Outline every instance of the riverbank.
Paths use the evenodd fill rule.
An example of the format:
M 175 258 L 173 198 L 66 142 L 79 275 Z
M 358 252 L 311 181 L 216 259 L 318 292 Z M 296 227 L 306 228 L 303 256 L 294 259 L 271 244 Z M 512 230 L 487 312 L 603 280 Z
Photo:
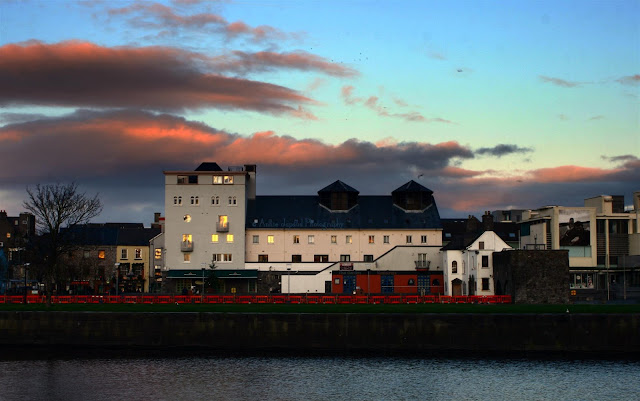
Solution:
M 309 352 L 382 353 L 543 354 L 571 353 L 594 356 L 615 354 L 636 358 L 640 356 L 640 313 L 579 314 L 443 313 L 278 313 L 152 312 L 145 313 L 103 312 L 0 311 L 0 347 L 17 347 L 136 350 L 193 349 L 227 352 Z

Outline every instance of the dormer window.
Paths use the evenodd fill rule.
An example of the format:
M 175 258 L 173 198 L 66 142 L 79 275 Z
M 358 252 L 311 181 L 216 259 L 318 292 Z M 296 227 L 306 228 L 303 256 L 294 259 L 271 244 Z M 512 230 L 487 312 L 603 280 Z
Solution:
M 335 182 L 319 191 L 318 192 L 320 204 L 333 211 L 347 211 L 357 205 L 359 191 L 340 181 L 335 181 Z

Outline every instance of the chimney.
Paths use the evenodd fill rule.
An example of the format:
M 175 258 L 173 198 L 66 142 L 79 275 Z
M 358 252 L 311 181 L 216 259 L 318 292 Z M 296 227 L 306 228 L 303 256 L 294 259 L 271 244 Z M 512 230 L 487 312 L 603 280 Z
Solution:
M 478 230 L 480 221 L 474 216 L 469 214 L 466 224 L 466 232 L 469 233 L 476 233 Z
M 493 231 L 494 226 L 493 215 L 489 212 L 491 211 L 486 211 L 482 217 L 482 223 L 484 231 Z
M 154 223 L 159 223 L 159 221 L 161 214 L 160 212 L 155 212 L 154 215 Z

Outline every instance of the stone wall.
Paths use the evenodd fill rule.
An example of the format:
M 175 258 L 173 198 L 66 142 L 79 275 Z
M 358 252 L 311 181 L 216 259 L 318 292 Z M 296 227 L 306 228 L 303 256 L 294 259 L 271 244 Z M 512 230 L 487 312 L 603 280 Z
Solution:
M 494 272 L 493 270 L 494 283 L 497 295 L 511 295 L 514 303 L 525 304 L 569 304 L 569 266 L 568 251 L 564 250 L 512 250 L 493 253 Z
M 638 357 L 640 353 L 640 314 L 382 314 L 347 314 L 339 313 L 317 314 L 211 313 L 119 313 L 97 312 L 0 312 L 0 349 L 10 350 L 17 346 L 59 348 L 78 350 L 95 348 L 125 350 L 138 349 L 154 349 L 161 352 L 171 349 L 195 348 L 214 351 L 338 352 L 343 353 L 371 352 L 380 353 L 390 352 L 421 353 L 460 352 L 465 354 L 538 353 L 545 355 L 556 353 L 574 353 L 594 356 L 612 353 Z

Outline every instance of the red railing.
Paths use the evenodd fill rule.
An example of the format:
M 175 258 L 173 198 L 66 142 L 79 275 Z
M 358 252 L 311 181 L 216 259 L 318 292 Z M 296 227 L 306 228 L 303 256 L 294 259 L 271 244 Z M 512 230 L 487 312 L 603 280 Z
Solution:
M 299 304 L 418 304 L 440 303 L 489 304 L 505 304 L 512 303 L 511 295 L 481 296 L 451 296 L 429 295 L 424 296 L 414 295 L 375 295 L 371 296 L 363 295 L 241 295 L 237 296 L 231 295 L 207 295 L 203 297 L 199 295 L 147 295 L 91 296 L 77 295 L 75 296 L 52 296 L 51 299 L 54 304 L 100 304 L 104 303 L 117 304 L 193 304 L 197 303 L 214 304 L 250 304 L 254 303 L 261 304 L 284 304 L 288 303 Z M 24 295 L 0 295 L 0 304 L 22 304 L 25 300 Z M 46 303 L 46 295 L 27 295 L 28 304 Z

